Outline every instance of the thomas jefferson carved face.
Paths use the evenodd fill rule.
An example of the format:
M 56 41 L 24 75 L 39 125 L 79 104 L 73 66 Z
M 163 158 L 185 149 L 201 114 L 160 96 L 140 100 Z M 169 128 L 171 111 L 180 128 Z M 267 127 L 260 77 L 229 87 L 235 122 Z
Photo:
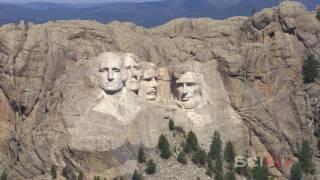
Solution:
M 124 66 L 126 69 L 128 74 L 128 78 L 126 81 L 126 87 L 136 93 L 138 93 L 138 91 L 140 87 L 140 85 L 142 74 L 141 66 L 138 64 L 136 55 L 131 54 L 126 54 L 124 61 Z
M 105 52 L 107 53 L 103 53 L 98 56 L 99 66 L 99 78 L 100 76 L 99 87 L 102 89 L 108 94 L 114 94 L 122 90 L 123 86 L 124 86 L 124 82 L 126 78 L 126 75 L 124 71 L 121 56 L 120 54 L 109 52 Z
M 157 74 L 155 65 L 151 63 L 148 63 L 144 68 L 143 77 L 141 83 L 142 96 L 146 98 L 148 101 L 152 101 L 156 100 L 157 96 L 157 85 L 158 87 L 157 78 Z
M 186 109 L 194 109 L 199 105 L 201 98 L 201 90 L 199 82 L 197 82 L 198 77 L 197 79 L 196 77 L 200 75 L 199 74 L 192 72 L 186 72 L 179 77 L 176 82 L 177 88 L 177 92 L 179 103 L 180 104 Z

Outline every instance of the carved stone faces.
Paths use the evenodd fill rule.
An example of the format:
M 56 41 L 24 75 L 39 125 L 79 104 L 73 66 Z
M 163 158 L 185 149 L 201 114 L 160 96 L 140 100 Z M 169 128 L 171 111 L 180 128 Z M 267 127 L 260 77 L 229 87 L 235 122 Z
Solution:
M 152 101 L 156 100 L 157 96 L 157 85 L 158 87 L 157 78 L 157 73 L 155 64 L 151 63 L 144 63 L 143 66 L 143 70 L 144 70 L 142 79 L 141 84 L 141 95 L 147 99 L 148 101 Z
M 138 57 L 133 54 L 129 53 L 126 53 L 124 59 L 124 66 L 127 71 L 128 79 L 127 79 L 125 84 L 127 89 L 131 90 L 137 94 L 139 90 L 140 86 L 140 82 L 142 77 L 142 72 L 140 64 L 138 62 Z
M 99 87 L 104 90 L 107 94 L 114 94 L 122 90 L 123 86 L 124 86 L 124 82 L 126 79 L 126 72 L 124 72 L 123 63 L 122 58 L 120 54 L 110 52 L 106 52 L 99 55 L 97 59 L 99 63 L 98 69 L 99 73 L 99 79 L 100 77 L 99 83 Z
M 199 76 L 199 74 L 197 73 L 191 72 L 187 72 L 183 74 L 176 80 L 177 90 L 177 94 L 179 102 L 180 105 L 184 107 L 182 108 L 189 109 L 194 109 L 199 105 L 201 98 L 201 90 L 199 82 L 197 82 L 197 76 Z

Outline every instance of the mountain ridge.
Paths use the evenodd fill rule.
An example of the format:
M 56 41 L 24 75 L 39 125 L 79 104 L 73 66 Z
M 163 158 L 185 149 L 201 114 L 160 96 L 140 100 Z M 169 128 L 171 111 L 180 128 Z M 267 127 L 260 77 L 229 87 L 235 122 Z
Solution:
M 223 19 L 234 16 L 250 16 L 254 12 L 266 8 L 275 6 L 280 2 L 277 0 L 263 1 L 249 0 L 235 1 L 229 4 L 222 4 L 219 6 L 217 1 L 207 0 L 196 1 L 192 0 L 177 0 L 171 1 L 167 0 L 165 1 L 141 2 L 137 3 L 123 2 L 92 4 L 48 3 L 36 3 L 38 2 L 21 4 L 0 4 L 0 14 L 2 15 L 0 19 L 0 24 L 13 23 L 18 23 L 21 19 L 27 22 L 42 23 L 54 20 L 84 19 L 97 20 L 98 22 L 105 23 L 115 20 L 132 22 L 145 27 L 152 27 L 160 25 L 176 18 L 183 17 L 195 18 L 202 17 L 207 17 L 217 19 Z M 315 8 L 315 5 L 320 3 L 320 0 L 316 0 L 306 1 L 302 0 L 308 8 Z

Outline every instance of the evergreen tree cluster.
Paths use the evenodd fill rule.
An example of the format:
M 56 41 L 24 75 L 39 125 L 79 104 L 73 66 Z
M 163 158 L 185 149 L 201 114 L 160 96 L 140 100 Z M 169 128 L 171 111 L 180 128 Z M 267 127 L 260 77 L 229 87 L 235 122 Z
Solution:
M 302 170 L 301 166 L 299 162 L 295 163 L 291 168 L 290 174 L 290 178 L 288 179 L 293 180 L 301 180 L 302 178 Z
M 215 160 L 216 159 L 221 158 L 222 142 L 220 138 L 220 136 L 219 132 L 215 131 L 213 137 L 210 148 L 209 155 L 211 158 Z
M 303 67 L 303 71 L 304 83 L 306 84 L 310 83 L 315 82 L 315 81 L 319 74 L 319 70 L 320 66 L 319 60 L 316 59 L 314 55 L 309 55 L 307 59 L 307 60 L 304 61 Z
M 263 163 L 262 166 L 260 164 L 256 166 L 251 170 L 251 174 L 253 178 L 253 179 L 260 180 L 268 180 L 269 178 L 269 173 L 268 169 L 265 165 L 265 163 Z M 258 162 L 261 162 L 261 160 L 258 156 Z
M 50 171 L 52 179 L 56 179 L 57 177 L 56 166 L 54 165 L 52 165 Z
M 175 130 L 175 124 L 173 120 L 171 118 L 169 121 L 169 130 L 171 131 Z
M 79 172 L 77 177 L 76 173 L 72 172 L 72 170 L 66 166 L 63 169 L 61 174 L 64 178 L 72 180 L 84 180 L 84 175 L 82 171 Z M 51 175 L 52 177 L 57 176 L 56 167 L 53 165 L 51 168 Z M 96 176 L 95 175 L 94 180 L 99 180 L 102 178 L 98 176 Z
M 1 173 L 0 180 L 7 180 L 8 176 L 7 172 L 5 171 L 4 171 Z
M 138 163 L 145 163 L 146 161 L 146 157 L 143 147 L 141 147 L 139 148 L 138 157 Z
M 298 155 L 299 162 L 295 163 L 291 168 L 290 175 L 290 180 L 301 180 L 303 177 L 303 173 L 306 174 L 313 174 L 314 172 L 314 165 L 312 162 L 312 158 L 313 154 L 312 153 L 312 149 L 309 143 L 309 141 L 305 140 L 303 140 L 303 141 L 300 148 L 300 146 L 298 146 Z
M 167 139 L 164 135 L 161 135 L 159 138 L 158 144 L 158 148 L 160 151 L 160 157 L 164 159 L 168 159 L 170 158 L 172 154 L 170 149 L 170 145 Z
M 194 164 L 198 164 L 202 166 L 206 166 L 205 165 L 207 161 L 207 155 L 206 151 L 202 149 L 199 149 L 195 152 L 194 153 L 192 157 L 192 160 Z
M 314 170 L 314 166 L 312 162 L 312 149 L 308 141 L 307 140 L 303 140 L 301 148 L 299 148 L 298 157 L 301 167 L 302 171 L 307 174 L 313 174 Z
M 318 10 L 316 14 L 316 18 L 320 21 L 320 10 Z
M 156 165 L 152 159 L 150 159 L 147 163 L 147 167 L 145 171 L 146 171 L 147 174 L 154 174 L 156 171 Z
M 185 153 L 189 153 L 196 152 L 199 148 L 198 140 L 196 136 L 193 131 L 190 131 L 187 136 L 187 138 L 185 144 L 181 145 L 183 146 L 183 150 Z
M 181 151 L 178 155 L 177 157 L 177 161 L 182 164 L 186 165 L 187 163 L 187 158 L 185 152 Z
M 140 173 L 136 170 L 135 170 L 133 175 L 132 180 L 142 180 L 142 174 Z

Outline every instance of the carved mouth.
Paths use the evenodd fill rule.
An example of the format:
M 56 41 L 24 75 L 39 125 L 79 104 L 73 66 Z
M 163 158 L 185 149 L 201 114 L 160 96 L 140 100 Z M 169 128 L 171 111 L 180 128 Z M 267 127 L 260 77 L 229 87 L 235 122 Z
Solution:
M 184 95 L 183 97 L 182 95 L 181 101 L 185 102 L 191 100 L 193 97 L 190 95 Z
M 151 95 L 156 95 L 157 94 L 157 90 L 155 89 L 151 89 L 147 91 L 146 94 Z

